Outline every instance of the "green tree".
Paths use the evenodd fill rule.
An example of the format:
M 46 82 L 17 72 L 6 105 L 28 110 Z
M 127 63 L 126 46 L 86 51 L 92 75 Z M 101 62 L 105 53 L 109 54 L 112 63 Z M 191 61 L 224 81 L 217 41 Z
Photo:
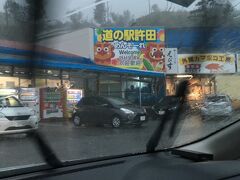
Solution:
M 157 4 L 153 4 L 152 7 L 152 12 L 160 12 L 160 9 Z
M 129 10 L 125 10 L 124 12 L 123 10 L 123 14 L 119 14 L 112 12 L 111 15 L 112 23 L 114 26 L 118 26 L 125 27 L 130 26 L 134 21 L 134 17 Z
M 155 11 L 157 12 L 152 12 L 151 14 L 143 16 L 135 20 L 135 26 L 162 26 L 171 28 L 172 27 L 189 27 L 193 26 L 193 22 L 189 19 L 189 12 L 185 11 Z
M 44 18 L 46 13 L 45 10 L 46 5 L 47 1 L 45 0 L 24 0 L 26 1 L 26 5 L 27 6 L 23 7 L 25 12 L 27 12 L 28 15 L 27 16 L 28 18 L 27 19 L 35 23 L 36 23 L 42 19 L 43 18 Z
M 4 7 L 6 23 L 5 28 L 2 28 L 1 35 L 2 35 L 7 39 L 11 40 L 26 41 L 33 41 L 35 36 L 39 30 L 39 27 L 44 25 L 44 23 L 41 24 L 39 23 L 43 18 L 45 14 L 45 10 L 44 9 L 46 1 L 44 0 L 27 0 L 23 1 L 13 0 L 6 0 Z
M 233 14 L 234 9 L 232 5 L 229 1 L 209 0 L 200 0 L 196 5 L 196 9 L 192 10 L 190 16 L 191 20 L 193 20 L 197 25 L 204 26 L 216 26 L 231 25 L 233 22 L 234 21 Z
M 104 25 L 106 22 L 106 14 L 107 16 L 106 11 L 106 7 L 104 3 L 100 3 L 102 0 L 96 0 L 95 3 L 99 3 L 101 4 L 96 5 L 96 8 L 94 10 L 94 17 L 95 21 L 101 25 Z
M 21 19 L 23 14 L 21 10 L 22 10 L 20 5 L 16 2 L 14 1 L 16 0 L 7 0 L 4 5 L 4 8 L 6 19 L 7 28 L 9 24 L 9 19 L 11 18 L 15 18 L 13 19 L 17 20 Z
M 35 1 L 31 0 L 25 0 L 25 3 L 20 4 L 18 1 L 14 0 L 7 0 L 4 6 L 5 14 L 6 12 L 6 17 L 7 21 L 10 16 L 14 18 L 16 21 L 21 22 L 33 23 L 34 24 L 36 23 L 44 17 L 45 13 L 44 6 L 45 8 L 46 2 L 45 0 L 39 0 Z
M 79 28 L 81 25 L 83 16 L 81 12 L 77 12 L 79 13 L 73 14 L 70 16 L 71 24 L 72 28 L 75 29 Z

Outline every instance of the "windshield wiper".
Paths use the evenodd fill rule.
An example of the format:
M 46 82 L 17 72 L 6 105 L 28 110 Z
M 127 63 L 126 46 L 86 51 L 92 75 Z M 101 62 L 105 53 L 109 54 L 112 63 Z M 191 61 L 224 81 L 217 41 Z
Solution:
M 196 151 L 181 149 L 174 149 L 170 152 L 174 155 L 177 155 L 182 157 L 188 159 L 192 160 L 196 162 L 209 161 L 213 160 L 213 154 L 200 152 Z
M 58 168 L 63 166 L 62 162 L 61 162 L 55 154 L 54 152 L 48 144 L 46 140 L 43 138 L 42 134 L 38 131 L 31 131 L 29 133 L 33 139 L 35 143 L 39 149 L 42 156 L 46 163 L 50 166 L 54 168 Z
M 172 121 L 172 125 L 169 132 L 169 136 L 172 137 L 174 134 L 180 118 L 179 117 L 183 109 L 183 105 L 185 101 L 189 82 L 187 81 L 182 81 L 179 85 L 177 90 L 176 93 L 176 97 L 179 97 L 179 101 L 177 103 L 176 108 L 177 106 L 176 111 L 173 115 Z M 165 127 L 167 122 L 169 122 L 170 113 L 171 112 L 167 109 L 161 121 L 155 130 L 148 142 L 146 146 L 146 151 L 149 153 L 154 152 L 161 138 Z

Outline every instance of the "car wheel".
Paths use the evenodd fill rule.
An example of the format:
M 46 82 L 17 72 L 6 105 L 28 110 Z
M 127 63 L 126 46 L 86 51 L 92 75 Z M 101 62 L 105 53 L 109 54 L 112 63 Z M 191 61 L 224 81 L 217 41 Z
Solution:
M 79 116 L 75 115 L 74 114 L 73 121 L 74 125 L 76 126 L 80 126 L 81 124 L 81 118 Z
M 112 119 L 111 124 L 113 128 L 119 128 L 121 125 L 121 121 L 120 117 L 116 116 L 115 115 Z

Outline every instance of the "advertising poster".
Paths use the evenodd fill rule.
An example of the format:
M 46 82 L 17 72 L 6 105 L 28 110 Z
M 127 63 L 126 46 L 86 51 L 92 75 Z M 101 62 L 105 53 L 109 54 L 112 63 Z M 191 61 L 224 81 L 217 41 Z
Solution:
M 94 29 L 94 59 L 96 64 L 108 66 L 113 66 L 121 68 L 133 69 L 149 71 L 166 72 L 164 49 L 165 51 L 165 44 L 164 46 L 165 38 L 165 32 L 163 28 L 142 28 L 100 28 Z
M 222 54 L 218 53 L 220 54 L 182 54 L 178 55 L 179 60 L 179 64 L 178 69 L 179 73 L 202 74 L 207 74 L 230 73 L 234 73 L 236 72 L 235 65 L 235 55 L 233 54 Z
M 45 119 L 50 118 L 63 118 L 63 99 L 62 92 L 58 90 L 55 89 L 57 88 L 44 88 L 40 90 L 40 103 L 41 118 Z
M 165 57 L 166 69 L 166 73 L 169 74 L 177 74 L 178 72 L 178 52 L 177 48 L 165 48 Z
M 74 106 L 80 101 L 83 96 L 83 90 L 79 89 L 69 89 L 65 92 L 67 93 L 66 96 L 67 100 L 66 98 L 66 108 L 65 112 L 68 118 L 71 117 Z
M 37 101 L 39 96 L 38 94 L 38 90 L 35 88 L 21 88 L 19 92 L 19 97 L 21 101 Z

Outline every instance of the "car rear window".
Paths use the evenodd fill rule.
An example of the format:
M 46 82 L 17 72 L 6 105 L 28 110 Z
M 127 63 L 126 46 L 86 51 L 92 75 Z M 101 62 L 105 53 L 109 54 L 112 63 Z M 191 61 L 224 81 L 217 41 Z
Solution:
M 97 99 L 93 98 L 87 97 L 89 98 L 82 98 L 78 104 L 78 106 L 85 105 L 91 106 L 89 105 L 93 106 L 91 105 L 96 105 L 96 100 Z
M 217 102 L 222 101 L 220 102 L 226 101 L 227 101 L 227 100 L 226 96 L 214 96 L 212 97 L 207 97 L 207 101 L 210 102 Z
M 162 104 L 170 104 L 177 103 L 177 100 L 179 100 L 175 97 L 166 97 L 160 100 L 161 105 Z

